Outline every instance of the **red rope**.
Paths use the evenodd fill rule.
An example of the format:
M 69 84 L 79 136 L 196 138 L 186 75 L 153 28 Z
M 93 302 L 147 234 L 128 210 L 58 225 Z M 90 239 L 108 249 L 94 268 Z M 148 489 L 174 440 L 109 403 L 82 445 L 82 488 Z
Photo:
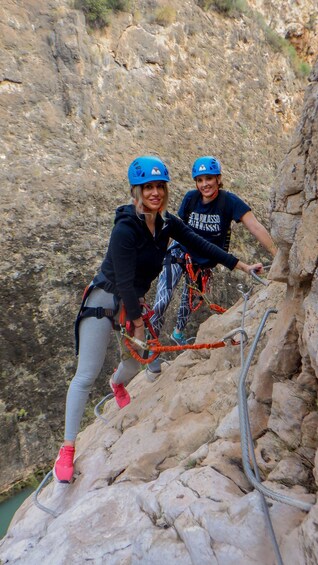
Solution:
M 133 337 L 134 331 L 134 327 L 132 322 L 126 321 L 126 314 L 124 305 L 121 310 L 119 320 L 121 326 L 126 329 L 126 337 L 124 336 L 124 344 L 129 351 L 132 357 L 142 364 L 149 364 L 153 361 L 163 352 L 182 351 L 190 349 L 194 350 L 205 349 L 215 349 L 225 347 L 228 343 L 223 340 L 213 343 L 177 345 L 161 345 L 151 324 L 150 319 L 154 312 L 149 307 L 145 302 L 142 305 L 143 310 L 142 317 L 145 325 L 153 338 L 147 341 L 147 350 L 152 353 L 149 357 L 145 359 L 133 348 L 133 343 L 128 337 Z M 209 306 L 216 311 L 223 313 L 224 309 L 214 304 Z M 232 345 L 236 345 L 240 342 L 231 341 Z
M 189 307 L 192 312 L 196 312 L 201 306 L 203 302 L 206 291 L 207 286 L 209 279 L 212 275 L 211 269 L 207 268 L 202 270 L 200 267 L 194 272 L 193 264 L 190 255 L 186 253 L 185 257 L 186 263 L 186 269 L 187 273 L 192 285 L 189 285 Z M 210 303 L 205 297 L 205 301 L 209 304 L 210 309 L 220 314 L 224 313 L 227 309 L 212 303 Z M 201 276 L 202 291 L 197 285 L 197 281 L 200 274 Z M 198 296 L 198 303 L 194 306 L 194 298 Z
M 227 309 L 217 305 L 217 304 L 210 303 L 209 306 L 211 310 L 213 310 L 218 313 L 223 313 L 227 311 Z
M 124 343 L 133 358 L 140 362 L 142 364 L 148 364 L 158 357 L 160 353 L 165 352 L 190 350 L 209 349 L 215 349 L 225 347 L 227 344 L 227 342 L 223 340 L 217 342 L 211 343 L 178 345 L 161 345 L 158 340 L 150 340 L 147 342 L 149 350 L 153 353 L 146 359 L 142 358 L 138 352 L 133 348 L 132 343 L 128 338 L 124 338 Z M 231 340 L 232 345 L 237 345 L 240 343 L 233 340 Z

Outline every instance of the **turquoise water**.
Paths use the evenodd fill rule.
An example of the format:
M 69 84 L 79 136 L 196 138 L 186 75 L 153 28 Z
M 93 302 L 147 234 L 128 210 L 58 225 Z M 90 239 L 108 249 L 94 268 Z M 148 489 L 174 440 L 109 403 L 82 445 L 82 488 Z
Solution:
M 0 539 L 3 538 L 6 533 L 13 516 L 17 510 L 28 496 L 34 491 L 34 487 L 27 487 L 21 491 L 11 497 L 0 504 Z

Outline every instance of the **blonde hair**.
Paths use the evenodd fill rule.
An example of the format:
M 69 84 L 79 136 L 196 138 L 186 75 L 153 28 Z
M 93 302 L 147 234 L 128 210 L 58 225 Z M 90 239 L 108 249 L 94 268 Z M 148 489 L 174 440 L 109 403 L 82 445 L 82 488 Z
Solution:
M 151 212 L 144 212 L 143 207 L 142 195 L 142 191 L 143 185 L 136 185 L 131 187 L 132 201 L 136 208 L 137 215 L 142 214 L 151 214 Z M 164 218 L 167 209 L 169 197 L 168 186 L 167 182 L 164 182 L 164 194 L 163 205 L 159 212 L 162 216 Z

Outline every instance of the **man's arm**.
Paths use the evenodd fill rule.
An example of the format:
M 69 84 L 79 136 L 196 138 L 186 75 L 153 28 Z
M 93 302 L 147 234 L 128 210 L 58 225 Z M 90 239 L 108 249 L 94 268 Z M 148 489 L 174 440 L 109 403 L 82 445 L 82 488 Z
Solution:
M 277 252 L 277 249 L 269 233 L 265 227 L 259 222 L 251 211 L 250 211 L 242 216 L 241 221 L 243 224 L 249 231 L 260 243 L 274 258 Z

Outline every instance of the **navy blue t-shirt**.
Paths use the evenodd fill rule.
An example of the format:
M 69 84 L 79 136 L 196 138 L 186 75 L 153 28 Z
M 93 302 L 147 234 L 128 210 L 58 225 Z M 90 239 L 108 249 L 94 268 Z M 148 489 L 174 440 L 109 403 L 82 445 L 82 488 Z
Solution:
M 220 201 L 219 196 L 210 203 L 203 204 L 202 198 L 199 198 L 195 205 L 195 210 L 191 211 L 187 223 L 195 232 L 206 240 L 224 249 L 227 233 L 233 220 L 238 223 L 244 214 L 252 209 L 241 199 L 233 193 L 225 191 L 225 205 L 219 206 Z M 198 191 L 195 189 L 186 193 L 180 206 L 178 214 L 181 219 L 185 220 L 187 208 L 187 204 Z M 191 254 L 192 260 L 201 265 L 207 265 L 207 259 Z M 187 249 L 181 246 L 183 250 L 187 252 Z
M 160 273 L 170 240 L 173 239 L 188 247 L 191 254 L 195 253 L 199 254 L 207 260 L 222 264 L 231 270 L 236 267 L 238 260 L 234 255 L 228 253 L 199 236 L 180 219 L 166 211 L 164 218 L 160 214 L 156 215 L 155 232 L 153 236 L 148 228 L 143 214 L 137 214 L 134 205 L 123 205 L 116 209 L 115 224 L 112 231 L 106 255 L 102 263 L 100 270 L 93 280 L 94 284 L 108 292 L 114 293 L 117 297 L 122 299 L 126 309 L 128 321 L 139 318 L 141 312 L 139 298 L 144 297 L 150 288 L 151 284 Z

